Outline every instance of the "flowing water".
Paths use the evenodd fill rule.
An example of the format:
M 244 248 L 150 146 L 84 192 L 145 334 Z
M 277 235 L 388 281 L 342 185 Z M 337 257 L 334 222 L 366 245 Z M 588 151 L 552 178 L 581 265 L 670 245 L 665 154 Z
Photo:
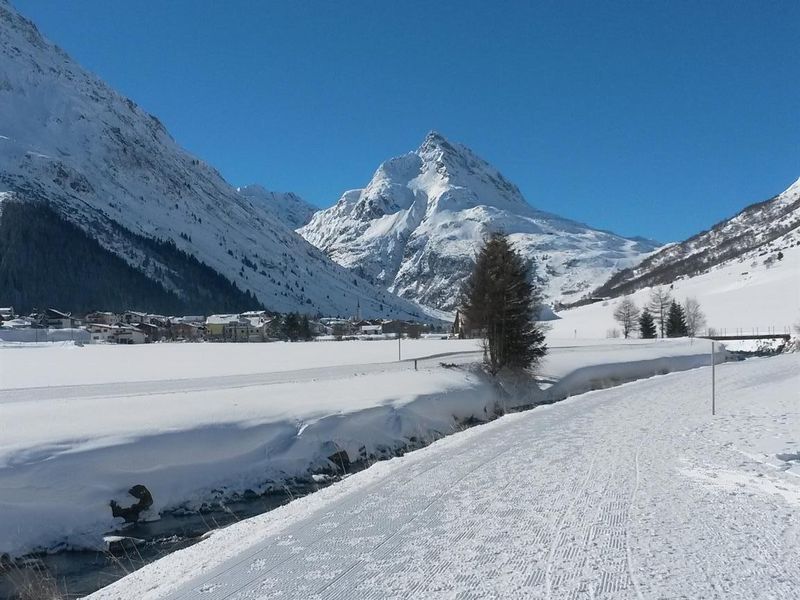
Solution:
M 107 534 L 118 538 L 109 543 L 107 550 L 70 550 L 47 554 L 30 555 L 11 564 L 7 562 L 0 566 L 0 600 L 34 597 L 60 598 L 65 599 L 85 596 L 166 555 L 196 543 L 210 532 L 238 521 L 270 511 L 296 498 L 314 492 L 328 484 L 307 483 L 294 485 L 283 490 L 230 503 L 201 513 L 181 514 L 166 513 L 157 521 L 133 524 Z M 39 593 L 25 593 L 30 590 Z

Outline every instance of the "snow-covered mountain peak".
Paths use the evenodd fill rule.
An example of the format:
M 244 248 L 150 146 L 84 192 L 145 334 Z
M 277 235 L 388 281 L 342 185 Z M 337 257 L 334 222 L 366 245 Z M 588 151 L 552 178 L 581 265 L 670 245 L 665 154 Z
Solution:
M 404 296 L 439 309 L 450 310 L 456 307 L 459 285 L 471 268 L 475 254 L 488 234 L 499 229 L 508 233 L 526 256 L 540 264 L 539 274 L 551 299 L 576 298 L 606 279 L 615 270 L 632 265 L 658 246 L 640 239 L 627 239 L 533 209 L 518 189 L 495 168 L 463 144 L 449 141 L 440 133 L 430 132 L 416 151 L 390 159 L 380 165 L 365 188 L 347 191 L 333 207 L 319 212 L 298 232 L 336 261 Z
M 528 211 L 530 207 L 518 188 L 504 177 L 500 172 L 465 145 L 447 140 L 442 134 L 434 131 L 428 134 L 416 153 L 423 162 L 420 182 L 430 184 L 435 182 L 450 187 L 449 191 L 460 190 L 445 197 L 440 209 L 457 208 L 462 208 L 467 204 L 474 206 L 490 204 L 498 208 L 508 208 L 518 211 L 523 210 Z M 438 200 L 442 199 L 440 194 Z

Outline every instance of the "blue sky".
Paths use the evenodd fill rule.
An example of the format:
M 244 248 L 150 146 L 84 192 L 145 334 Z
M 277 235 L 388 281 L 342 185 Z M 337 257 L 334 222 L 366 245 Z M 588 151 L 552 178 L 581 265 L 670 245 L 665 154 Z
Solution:
M 17 8 L 78 61 L 158 117 L 182 145 L 217 168 L 234 186 L 257 182 L 271 189 L 297 192 L 321 207 L 333 204 L 344 190 L 365 185 L 381 160 L 415 149 L 430 129 L 469 146 L 516 183 L 533 206 L 621 233 L 670 240 L 682 239 L 784 189 L 800 176 L 800 49 L 797 39 L 800 5 L 797 1 L 478 2 L 346 1 L 168 0 L 113 1 L 11 0 Z

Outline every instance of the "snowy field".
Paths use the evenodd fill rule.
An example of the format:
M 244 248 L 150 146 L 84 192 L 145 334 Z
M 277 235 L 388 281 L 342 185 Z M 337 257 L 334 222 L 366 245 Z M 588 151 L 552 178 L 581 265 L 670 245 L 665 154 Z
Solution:
M 509 416 L 444 439 L 424 449 L 376 465 L 326 489 L 213 534 L 209 539 L 141 569 L 93 596 L 105 600 L 178 598 L 239 599 L 262 597 L 303 598 L 752 598 L 797 599 L 800 585 L 800 357 L 796 354 L 722 365 L 717 370 L 717 416 L 710 416 L 710 369 L 699 369 L 652 378 Z
M 87 345 L 81 348 L 66 344 L 16 348 L 14 353 L 3 352 L 0 367 L 0 387 L 7 388 L 130 382 L 148 380 L 182 379 L 212 376 L 240 375 L 356 364 L 393 362 L 398 360 L 398 342 L 389 340 L 364 342 L 274 343 L 264 344 L 203 343 L 134 345 Z M 435 354 L 478 350 L 477 340 L 402 340 L 401 345 L 402 358 L 411 359 Z
M 144 484 L 153 494 L 154 504 L 145 517 L 157 518 L 160 510 L 179 507 L 194 508 L 206 500 L 249 489 L 260 491 L 291 477 L 330 467 L 328 457 L 343 450 L 352 461 L 405 447 L 410 440 L 431 441 L 459 429 L 461 421 L 490 419 L 499 404 L 532 404 L 547 398 L 536 389 L 512 390 L 512 396 L 501 397 L 495 383 L 469 365 L 479 358 L 476 341 L 403 341 L 403 356 L 438 356 L 420 362 L 415 372 L 413 360 L 397 362 L 397 341 L 290 344 L 166 344 L 142 346 L 21 346 L 0 348 L 0 424 L 0 551 L 16 555 L 36 548 L 103 547 L 102 534 L 118 526 L 107 505 L 112 498 L 124 506 L 133 502 L 126 492 L 134 484 Z M 709 343 L 689 340 L 651 341 L 552 341 L 551 352 L 541 368 L 549 392 L 561 397 L 601 385 L 709 364 Z M 441 361 L 458 364 L 460 368 L 442 368 Z

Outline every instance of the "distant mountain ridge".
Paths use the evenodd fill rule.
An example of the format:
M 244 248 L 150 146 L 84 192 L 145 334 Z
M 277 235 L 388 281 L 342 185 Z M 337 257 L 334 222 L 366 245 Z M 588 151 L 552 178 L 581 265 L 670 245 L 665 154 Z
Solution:
M 788 248 L 800 245 L 800 178 L 782 193 L 768 200 L 750 205 L 734 216 L 715 225 L 710 229 L 697 234 L 678 244 L 672 244 L 632 267 L 618 272 L 595 291 L 596 296 L 616 296 L 630 293 L 638 289 L 651 286 L 669 284 L 679 278 L 690 277 L 736 261 L 743 262 Z
M 184 285 L 187 274 L 174 271 L 188 265 L 177 261 L 167 265 L 138 241 L 140 236 L 173 245 L 253 295 L 269 309 L 345 316 L 355 314 L 358 306 L 364 316 L 422 317 L 421 308 L 373 285 L 333 262 L 284 224 L 260 200 L 236 191 L 212 168 L 178 146 L 160 122 L 75 63 L 67 54 L 40 35 L 34 24 L 18 14 L 7 2 L 0 1 L 0 192 L 11 192 L 15 201 L 44 203 L 62 219 L 80 228 L 99 244 L 98 252 L 109 252 L 177 297 L 184 299 L 194 291 Z M 23 261 L 38 249 L 16 245 L 15 260 Z M 16 282 L 16 292 L 25 298 L 25 282 Z M 15 264 L 15 272 L 24 272 L 26 264 Z M 53 304 L 59 300 L 58 290 L 53 290 Z
M 292 192 L 278 192 L 270 191 L 257 184 L 236 188 L 240 194 L 252 200 L 277 220 L 293 230 L 300 228 L 307 224 L 319 209 Z
M 417 150 L 384 162 L 377 170 L 366 188 L 346 191 L 334 206 L 316 213 L 308 224 L 298 230 L 303 236 L 337 262 L 404 297 L 441 310 L 452 310 L 456 307 L 460 285 L 469 272 L 483 240 L 491 231 L 502 231 L 508 234 L 518 250 L 536 264 L 546 297 L 555 300 L 577 299 L 605 281 L 615 271 L 632 266 L 661 245 L 656 242 L 639 238 L 627 238 L 532 208 L 515 185 L 466 146 L 449 141 L 437 132 L 431 132 Z

